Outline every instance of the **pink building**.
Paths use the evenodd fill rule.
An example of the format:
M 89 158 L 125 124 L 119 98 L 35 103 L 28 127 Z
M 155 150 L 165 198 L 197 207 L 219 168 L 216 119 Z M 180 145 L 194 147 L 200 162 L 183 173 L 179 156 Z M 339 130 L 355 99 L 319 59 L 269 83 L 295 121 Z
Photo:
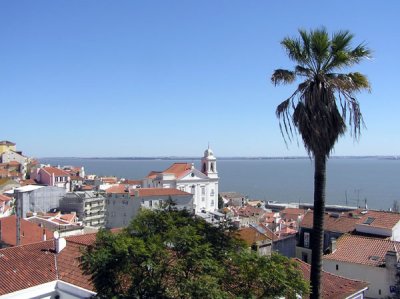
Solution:
M 31 178 L 35 179 L 38 183 L 50 186 L 54 186 L 64 188 L 68 191 L 70 191 L 70 186 L 71 188 L 70 182 L 71 178 L 69 173 L 61 169 L 54 167 L 44 167 L 40 168 L 37 168 L 32 170 Z

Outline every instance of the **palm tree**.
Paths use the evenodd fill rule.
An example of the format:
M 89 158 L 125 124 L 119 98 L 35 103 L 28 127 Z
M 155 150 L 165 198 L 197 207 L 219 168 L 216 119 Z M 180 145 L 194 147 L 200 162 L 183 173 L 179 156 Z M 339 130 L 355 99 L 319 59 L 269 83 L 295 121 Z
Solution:
M 326 30 L 323 28 L 309 31 L 299 30 L 300 38 L 284 38 L 281 43 L 290 59 L 296 64 L 294 70 L 276 69 L 271 78 L 274 85 L 294 83 L 298 78 L 302 80 L 293 94 L 279 105 L 276 110 L 282 135 L 286 144 L 287 138 L 290 142 L 296 133 L 300 133 L 305 147 L 310 157 L 314 158 L 314 215 L 313 219 L 311 273 L 311 298 L 321 298 L 321 268 L 324 232 L 323 232 L 325 205 L 326 162 L 338 138 L 345 133 L 347 125 L 351 128 L 351 135 L 357 140 L 360 135 L 360 131 L 364 124 L 358 100 L 355 98 L 355 94 L 363 90 L 370 90 L 370 85 L 366 77 L 358 72 L 350 73 L 340 73 L 344 68 L 353 66 L 365 58 L 370 57 L 371 52 L 363 43 L 353 48 L 351 44 L 353 36 L 349 31 L 341 31 L 334 33 L 330 39 Z

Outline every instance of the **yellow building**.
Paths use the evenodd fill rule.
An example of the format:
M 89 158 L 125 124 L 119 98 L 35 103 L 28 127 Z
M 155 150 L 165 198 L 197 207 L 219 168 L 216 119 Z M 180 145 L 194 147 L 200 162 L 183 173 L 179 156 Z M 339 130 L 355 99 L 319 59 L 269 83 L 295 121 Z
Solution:
M 0 141 L 0 154 L 1 156 L 4 152 L 11 151 L 16 151 L 16 144 L 9 141 Z

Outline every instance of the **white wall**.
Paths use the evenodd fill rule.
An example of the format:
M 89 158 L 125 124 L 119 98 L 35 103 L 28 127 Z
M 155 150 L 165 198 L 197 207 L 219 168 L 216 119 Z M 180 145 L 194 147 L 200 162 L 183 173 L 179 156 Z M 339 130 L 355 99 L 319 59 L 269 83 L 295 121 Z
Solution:
M 373 298 L 384 298 L 391 295 L 389 286 L 395 284 L 395 277 L 384 267 L 376 267 L 359 264 L 335 261 L 324 259 L 323 262 L 323 269 L 336 275 L 342 276 L 347 278 L 365 281 L 370 283 L 369 288 L 366 292 L 366 297 Z M 338 265 L 338 270 L 336 270 L 336 265 Z M 381 295 L 379 295 L 379 290 L 381 290 Z

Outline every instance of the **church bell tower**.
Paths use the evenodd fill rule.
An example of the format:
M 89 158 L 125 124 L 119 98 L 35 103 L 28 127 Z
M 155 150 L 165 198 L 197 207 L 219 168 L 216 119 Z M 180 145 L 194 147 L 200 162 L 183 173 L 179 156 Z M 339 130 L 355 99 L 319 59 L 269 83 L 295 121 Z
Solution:
M 217 169 L 216 158 L 214 155 L 212 150 L 209 147 L 205 150 L 203 158 L 201 159 L 202 171 L 207 176 L 212 179 L 218 179 L 218 174 Z

